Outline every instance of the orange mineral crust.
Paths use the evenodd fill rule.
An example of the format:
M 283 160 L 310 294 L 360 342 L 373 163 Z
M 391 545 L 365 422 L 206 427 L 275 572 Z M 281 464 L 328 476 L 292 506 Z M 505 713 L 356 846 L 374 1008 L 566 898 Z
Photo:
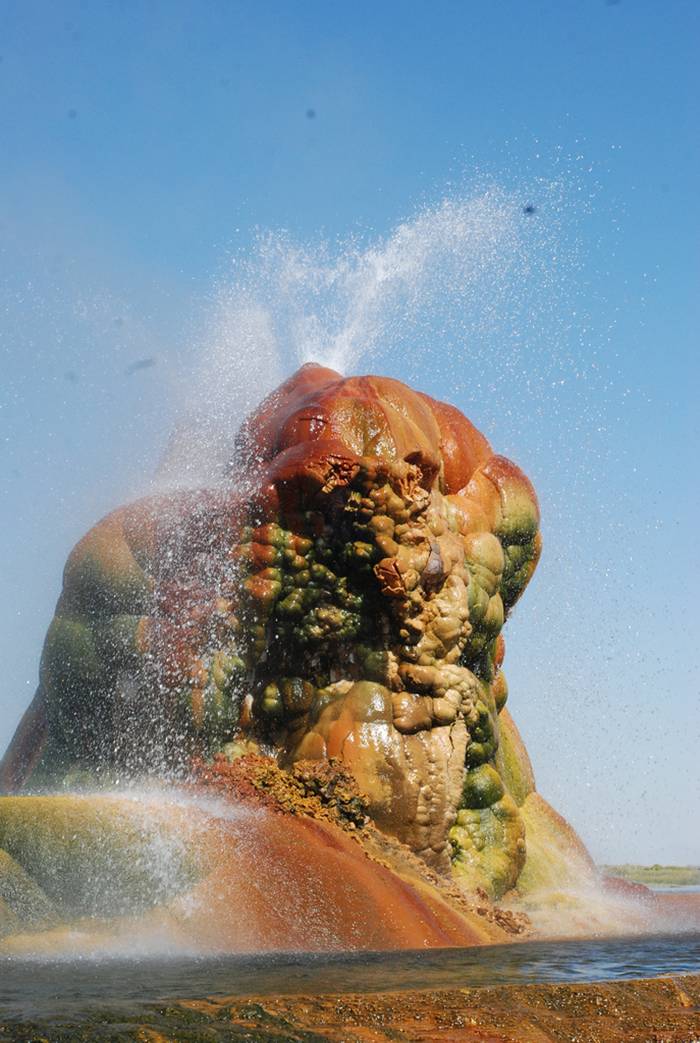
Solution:
M 265 1038 L 311 1038 L 329 1043 L 428 1043 L 441 1039 L 455 1043 L 682 1043 L 689 1043 L 700 1036 L 700 976 L 691 976 L 591 984 L 534 985 L 365 994 L 226 998 L 220 997 L 176 1002 L 170 1010 L 170 1023 L 177 1032 L 177 1013 L 197 1017 L 199 1026 L 215 1032 L 218 1025 L 243 1039 L 252 1031 L 269 1033 Z M 168 1035 L 168 1018 L 154 1011 L 144 1022 Z
M 195 916 L 180 922 L 183 943 L 189 938 L 207 951 L 268 951 L 383 950 L 481 944 L 504 940 L 505 933 L 474 913 L 470 916 L 451 906 L 436 888 L 416 878 L 407 880 L 394 870 L 368 857 L 361 843 L 332 824 L 303 816 L 289 815 L 276 821 L 269 813 L 259 821 L 253 820 L 248 827 L 248 838 L 237 843 L 223 832 L 212 841 L 211 857 L 213 869 L 187 897 L 187 906 L 197 910 Z

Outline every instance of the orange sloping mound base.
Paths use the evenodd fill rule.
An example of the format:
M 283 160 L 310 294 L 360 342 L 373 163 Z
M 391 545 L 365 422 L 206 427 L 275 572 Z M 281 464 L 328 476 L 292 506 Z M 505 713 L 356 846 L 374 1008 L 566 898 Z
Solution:
M 435 888 L 417 878 L 409 879 L 369 858 L 359 843 L 332 823 L 287 815 L 279 816 L 267 812 L 246 824 L 244 830 L 224 830 L 213 842 L 212 869 L 182 904 L 194 911 L 183 923 L 187 938 L 207 948 L 241 952 L 355 949 L 377 950 L 483 944 L 504 938 L 492 925 L 474 915 L 475 923 L 448 903 Z
M 401 843 L 382 836 L 363 813 L 363 802 L 353 778 L 340 762 L 299 763 L 288 774 L 267 757 L 245 756 L 230 764 L 218 757 L 212 765 L 195 764 L 196 792 L 223 797 L 223 807 L 233 809 L 233 819 L 219 818 L 209 832 L 206 876 L 187 898 L 187 906 L 199 910 L 195 923 L 188 922 L 185 929 L 207 947 L 257 951 L 274 950 L 389 949 L 482 944 L 500 940 L 523 929 L 519 922 L 496 923 L 491 908 L 475 909 L 459 898 Z

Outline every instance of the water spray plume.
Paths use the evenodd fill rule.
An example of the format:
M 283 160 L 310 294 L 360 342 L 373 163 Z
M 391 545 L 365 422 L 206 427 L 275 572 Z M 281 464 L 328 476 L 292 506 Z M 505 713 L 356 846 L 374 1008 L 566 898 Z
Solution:
M 159 474 L 159 481 L 168 486 L 208 484 L 219 480 L 231 447 L 223 432 L 232 432 L 261 399 L 303 363 L 314 362 L 345 375 L 377 369 L 414 381 L 429 368 L 434 377 L 461 391 L 467 380 L 472 397 L 489 381 L 491 401 L 499 411 L 514 380 L 527 378 L 534 352 L 552 355 L 539 369 L 556 368 L 558 345 L 551 327 L 545 350 L 539 327 L 552 318 L 552 296 L 563 297 L 563 282 L 572 275 L 574 246 L 561 235 L 567 215 L 565 188 L 557 181 L 537 184 L 542 212 L 535 221 L 522 215 L 522 191 L 510 191 L 493 184 L 464 197 L 447 198 L 401 223 L 385 237 L 360 237 L 301 246 L 286 233 L 259 232 L 249 252 L 234 257 L 212 297 L 206 335 L 198 349 L 198 364 L 188 383 L 182 420 Z

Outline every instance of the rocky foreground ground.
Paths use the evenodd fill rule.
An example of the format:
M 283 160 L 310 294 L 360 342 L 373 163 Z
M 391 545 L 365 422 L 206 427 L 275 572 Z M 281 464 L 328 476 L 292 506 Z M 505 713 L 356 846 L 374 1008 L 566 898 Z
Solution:
M 387 1041 L 462 1043 L 665 1043 L 695 1043 L 700 1040 L 700 974 L 680 977 L 592 984 L 511 986 L 367 994 L 196 999 L 149 1006 L 134 1016 L 116 1009 L 98 1011 L 60 1024 L 0 1023 L 0 1040 L 20 1043 L 91 1043 L 95 1041 L 138 1041 L 142 1043 L 193 1043 L 201 1041 L 254 1041 L 258 1043 L 383 1043 Z

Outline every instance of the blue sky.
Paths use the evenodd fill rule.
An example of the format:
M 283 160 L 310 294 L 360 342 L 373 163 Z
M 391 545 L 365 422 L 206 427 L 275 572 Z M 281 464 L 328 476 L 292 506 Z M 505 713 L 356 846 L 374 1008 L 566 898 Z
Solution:
M 469 358 L 434 332 L 441 365 L 417 353 L 409 365 L 411 378 L 464 409 L 532 475 L 542 500 L 546 551 L 539 573 L 507 631 L 511 707 L 529 743 L 541 789 L 574 823 L 600 859 L 700 861 L 698 742 L 698 363 L 698 4 L 679 0 L 324 3 L 12 3 L 0 2 L 0 286 L 2 545 L 0 748 L 7 742 L 36 684 L 41 643 L 59 591 L 61 567 L 72 544 L 102 514 L 143 487 L 186 400 L 203 393 L 182 376 L 208 361 L 214 310 L 234 256 L 245 257 L 258 229 L 288 229 L 294 240 L 388 235 L 398 222 L 444 198 L 469 197 L 484 180 L 503 185 L 518 205 L 532 203 L 548 249 L 558 242 L 567 261 L 556 278 L 524 281 L 517 302 L 521 348 L 510 384 L 493 331 L 474 355 L 481 391 L 469 390 Z M 372 368 L 403 377 L 410 345 L 398 340 L 371 356 Z M 564 376 L 550 385 L 538 366 L 549 348 Z M 126 376 L 129 363 L 146 356 L 158 364 Z M 564 194 L 555 208 L 545 187 L 555 180 Z M 586 373 L 583 389 L 570 390 L 573 371 Z M 535 316 L 524 319 L 530 294 Z

